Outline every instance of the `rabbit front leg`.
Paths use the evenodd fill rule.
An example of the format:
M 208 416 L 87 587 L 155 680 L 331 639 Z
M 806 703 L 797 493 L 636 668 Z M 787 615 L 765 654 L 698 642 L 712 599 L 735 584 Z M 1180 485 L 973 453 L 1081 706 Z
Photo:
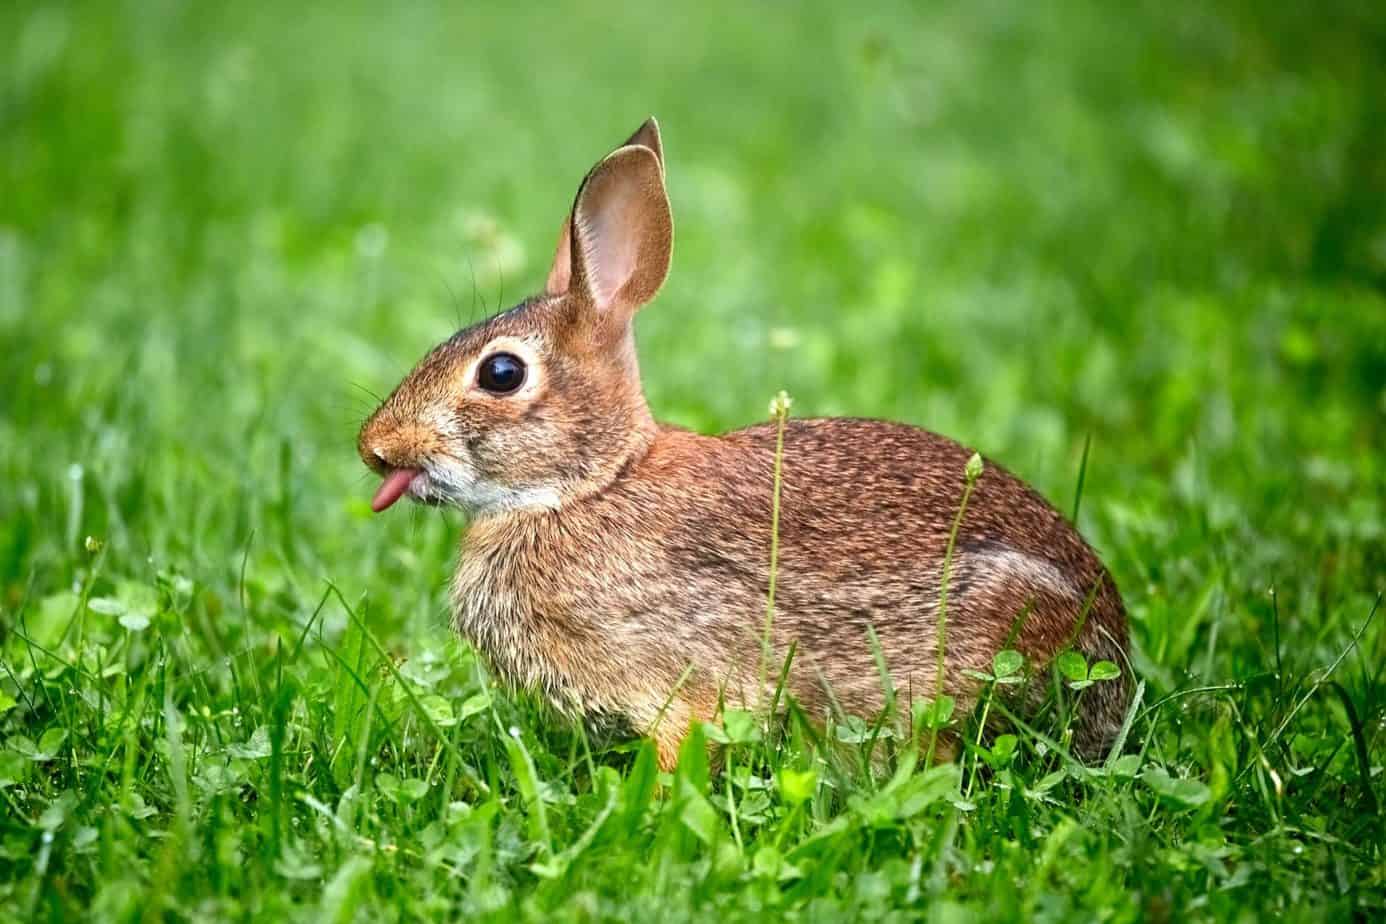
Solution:
M 683 741 L 686 736 L 686 732 L 682 733 L 673 731 L 671 726 L 654 729 L 651 735 L 656 747 L 656 757 L 658 769 L 662 772 L 672 773 L 676 770 Z
M 667 697 L 652 708 L 650 703 L 631 711 L 636 727 L 655 743 L 658 768 L 664 772 L 673 772 L 677 767 L 682 746 L 694 723 L 715 721 L 717 714 L 717 702 L 715 697 L 710 698 L 677 693 Z

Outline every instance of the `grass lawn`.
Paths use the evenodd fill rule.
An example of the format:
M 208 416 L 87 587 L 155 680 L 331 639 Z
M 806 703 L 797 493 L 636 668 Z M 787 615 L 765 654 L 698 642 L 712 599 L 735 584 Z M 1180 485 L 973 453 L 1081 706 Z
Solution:
M 313 4 L 19 3 L 0 13 L 0 920 L 367 920 L 486 915 L 543 920 L 1380 920 L 1386 913 L 1386 613 L 1372 615 L 1386 584 L 1386 13 L 1384 4 L 1006 2 L 635 5 Z M 649 748 L 564 725 L 528 695 L 507 692 L 448 627 L 446 588 L 465 523 L 457 514 L 402 507 L 375 518 L 353 438 L 362 417 L 426 349 L 456 328 L 541 287 L 559 224 L 583 171 L 652 112 L 662 120 L 677 237 L 671 281 L 638 323 L 649 402 L 661 418 L 710 432 L 758 422 L 781 387 L 802 416 L 847 414 L 905 419 L 979 447 L 1076 515 L 1124 590 L 1141 695 L 1121 757 L 1083 769 L 1027 729 L 923 770 L 858 724 L 836 725 L 827 751 L 794 722 L 785 735 L 731 722 L 723 774 L 694 746 L 672 778 L 657 779 Z

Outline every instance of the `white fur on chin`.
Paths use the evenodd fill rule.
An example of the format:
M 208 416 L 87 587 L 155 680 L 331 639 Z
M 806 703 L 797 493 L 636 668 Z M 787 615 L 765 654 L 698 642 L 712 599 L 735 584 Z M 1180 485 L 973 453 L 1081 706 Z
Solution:
M 469 465 L 451 461 L 426 464 L 422 476 L 415 478 L 409 489 L 410 495 L 420 500 L 441 503 L 457 507 L 472 516 L 527 510 L 556 509 L 560 504 L 560 494 L 554 487 L 514 487 L 502 485 L 479 478 Z

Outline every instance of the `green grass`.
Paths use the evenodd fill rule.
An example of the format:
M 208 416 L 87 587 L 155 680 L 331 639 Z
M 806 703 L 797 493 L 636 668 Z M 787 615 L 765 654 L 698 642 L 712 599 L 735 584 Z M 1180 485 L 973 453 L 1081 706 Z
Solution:
M 1386 914 L 1386 630 L 1370 617 L 1386 578 L 1386 6 L 1156 3 L 702 4 L 681 11 L 590 6 L 490 13 L 470 5 L 128 4 L 0 4 L 0 918 L 375 919 L 482 914 L 540 919 L 1260 920 L 1370 920 Z M 1121 763 L 1082 771 L 1029 734 L 930 771 L 891 761 L 877 774 L 826 757 L 797 725 L 783 741 L 738 718 L 720 777 L 696 747 L 663 785 L 640 744 L 593 738 L 493 685 L 479 659 L 448 632 L 445 592 L 463 521 L 423 509 L 369 516 L 370 480 L 352 448 L 358 421 L 424 350 L 458 325 L 540 286 L 559 222 L 584 169 L 653 111 L 663 122 L 678 235 L 671 282 L 638 324 L 648 394 L 660 417 L 709 431 L 756 422 L 781 387 L 799 415 L 854 414 L 907 419 L 982 448 L 1070 510 L 1083 477 L 1080 525 L 1111 565 L 1130 607 L 1142 697 Z

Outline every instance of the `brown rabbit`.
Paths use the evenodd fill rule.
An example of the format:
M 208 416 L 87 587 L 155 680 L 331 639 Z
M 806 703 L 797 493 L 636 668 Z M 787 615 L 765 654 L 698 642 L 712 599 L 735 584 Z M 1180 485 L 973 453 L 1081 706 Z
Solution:
M 449 338 L 423 359 L 364 425 L 358 438 L 361 459 L 384 478 L 372 508 L 381 512 L 405 494 L 425 503 L 456 505 L 472 516 L 452 588 L 456 626 L 510 683 L 542 691 L 557 708 L 576 717 L 623 720 L 656 742 L 661 767 L 672 768 L 691 722 L 713 719 L 722 704 L 752 709 L 768 707 L 781 661 L 765 672 L 763 650 L 770 560 L 775 424 L 710 437 L 655 422 L 643 396 L 633 334 L 633 314 L 656 295 L 671 264 L 672 226 L 659 133 L 653 118 L 586 175 L 565 225 L 543 293 Z M 936 695 L 939 595 L 947 540 L 962 496 L 969 451 L 944 437 L 907 425 L 863 419 L 795 419 L 785 429 L 772 657 L 782 659 L 794 645 L 787 687 L 805 710 L 824 717 L 831 708 L 871 718 L 886 698 L 868 630 L 873 628 L 896 690 L 915 699 Z M 1054 507 L 1001 467 L 989 463 L 977 482 L 956 540 L 947 605 L 945 690 L 967 708 L 980 687 L 968 671 L 989 670 L 994 653 L 1009 643 L 1039 669 L 1070 644 L 1088 656 L 1126 663 L 1127 624 L 1118 589 L 1092 550 Z M 1073 742 L 1080 753 L 1098 755 L 1117 733 L 1130 693 L 1125 677 L 1090 687 L 1081 701 Z

